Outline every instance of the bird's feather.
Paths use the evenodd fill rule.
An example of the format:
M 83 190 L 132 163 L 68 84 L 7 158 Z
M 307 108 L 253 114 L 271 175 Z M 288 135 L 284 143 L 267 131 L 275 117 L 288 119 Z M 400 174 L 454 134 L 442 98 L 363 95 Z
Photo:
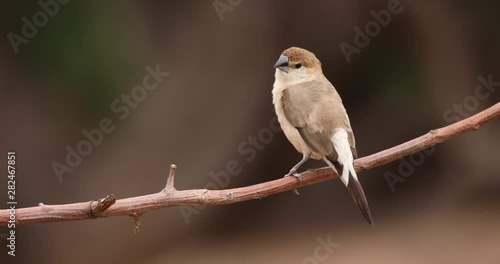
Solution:
M 332 134 L 336 129 L 341 128 L 347 131 L 348 135 L 349 144 L 354 157 L 357 157 L 354 135 L 347 114 L 340 97 L 330 82 L 325 78 L 321 80 L 314 80 L 291 86 L 284 90 L 282 99 L 284 112 L 287 119 L 299 132 L 303 139 L 310 148 L 332 160 L 337 160 L 337 154 L 331 141 Z

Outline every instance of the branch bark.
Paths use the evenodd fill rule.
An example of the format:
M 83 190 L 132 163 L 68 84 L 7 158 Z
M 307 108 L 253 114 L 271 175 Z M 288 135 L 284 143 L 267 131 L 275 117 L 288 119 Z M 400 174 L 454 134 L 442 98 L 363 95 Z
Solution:
M 307 171 L 302 174 L 302 180 L 298 181 L 293 177 L 288 177 L 244 187 L 222 190 L 208 190 L 204 189 L 186 190 L 178 190 L 174 188 L 175 165 L 171 165 L 169 177 L 165 188 L 158 193 L 141 196 L 115 200 L 114 196 L 110 195 L 95 201 L 58 205 L 48 205 L 40 204 L 39 206 L 16 209 L 15 216 L 16 225 L 25 225 L 64 221 L 71 221 L 120 216 L 129 216 L 134 218 L 138 230 L 139 218 L 144 212 L 166 207 L 189 205 L 217 205 L 230 204 L 255 199 L 260 199 L 268 196 L 339 177 L 334 171 L 327 167 Z M 469 131 L 474 131 L 484 124 L 497 118 L 500 114 L 500 102 L 473 116 L 445 127 L 431 131 L 424 135 L 399 145 L 359 159 L 355 160 L 356 171 L 360 172 L 381 166 L 424 149 L 451 139 Z M 7 226 L 11 215 L 8 209 L 0 210 L 0 226 Z

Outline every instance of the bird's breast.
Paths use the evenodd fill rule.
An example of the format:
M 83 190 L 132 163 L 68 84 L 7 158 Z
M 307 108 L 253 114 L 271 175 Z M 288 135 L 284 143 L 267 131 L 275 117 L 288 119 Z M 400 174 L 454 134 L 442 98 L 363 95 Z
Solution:
M 282 97 L 283 97 L 283 93 L 286 87 L 280 86 L 280 84 L 275 83 L 273 91 L 273 102 L 278 119 L 278 120 L 283 131 L 288 140 L 289 140 L 299 153 L 305 154 L 314 158 L 319 159 L 322 157 L 317 157 L 318 155 L 311 150 L 303 139 L 298 131 L 290 122 L 287 118 L 284 109 Z

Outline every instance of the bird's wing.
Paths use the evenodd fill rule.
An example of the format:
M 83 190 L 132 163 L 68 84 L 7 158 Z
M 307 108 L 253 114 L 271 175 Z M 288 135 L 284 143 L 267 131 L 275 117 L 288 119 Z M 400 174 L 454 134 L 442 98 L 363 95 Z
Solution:
M 355 141 L 348 117 L 340 97 L 333 86 L 327 79 L 306 82 L 291 86 L 284 90 L 282 99 L 285 116 L 288 120 L 299 132 L 301 136 L 310 148 L 334 161 L 337 160 L 337 154 L 332 144 L 331 137 L 335 129 L 341 128 L 347 130 L 349 143 L 354 157 L 357 157 L 355 146 Z

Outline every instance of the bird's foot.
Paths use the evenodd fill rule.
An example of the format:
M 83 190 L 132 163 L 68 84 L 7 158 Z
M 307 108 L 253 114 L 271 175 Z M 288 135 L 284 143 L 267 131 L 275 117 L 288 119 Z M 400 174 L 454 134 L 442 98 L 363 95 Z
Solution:
M 301 179 L 302 181 L 301 174 L 296 172 L 296 170 L 292 169 L 288 174 L 283 177 L 287 177 L 291 176 L 295 177 L 300 183 Z M 295 189 L 293 190 L 296 195 L 300 195 L 300 194 L 297 189 Z
M 302 180 L 301 175 L 301 174 L 292 169 L 288 174 L 283 177 L 285 177 L 292 176 L 296 178 L 300 181 Z

